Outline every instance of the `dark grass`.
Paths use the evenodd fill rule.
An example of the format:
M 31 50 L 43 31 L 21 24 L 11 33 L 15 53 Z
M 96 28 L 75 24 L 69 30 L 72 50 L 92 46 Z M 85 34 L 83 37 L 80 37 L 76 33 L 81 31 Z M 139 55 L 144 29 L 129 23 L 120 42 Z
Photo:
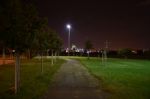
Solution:
M 41 73 L 41 65 L 40 60 L 36 59 L 31 59 L 33 60 L 22 60 L 21 63 L 21 77 L 20 81 L 21 81 L 20 85 L 20 89 L 18 93 L 15 95 L 11 89 L 14 87 L 14 66 L 13 64 L 11 65 L 0 66 L 0 99 L 37 99 L 41 97 L 47 90 L 51 82 L 53 75 L 59 68 L 64 61 L 60 59 L 56 61 L 56 62 L 52 67 L 51 62 L 51 60 L 49 59 L 44 59 L 43 66 L 43 73 Z
M 92 58 L 89 60 L 86 58 L 78 58 L 88 69 L 92 74 L 100 79 L 102 83 L 103 90 L 107 91 L 111 93 L 110 99 L 150 99 L 150 61 L 146 60 L 140 60 L 122 59 L 108 59 L 107 63 L 102 63 L 101 59 L 96 58 Z

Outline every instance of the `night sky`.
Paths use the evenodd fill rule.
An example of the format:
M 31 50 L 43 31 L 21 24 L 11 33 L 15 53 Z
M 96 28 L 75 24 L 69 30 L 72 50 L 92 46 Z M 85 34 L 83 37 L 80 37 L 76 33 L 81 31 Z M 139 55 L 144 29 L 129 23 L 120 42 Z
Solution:
M 117 0 L 119 1 L 113 0 L 96 0 L 98 1 L 90 0 L 85 1 L 81 0 L 80 1 L 76 0 L 67 0 L 69 1 L 61 0 L 37 0 L 36 4 L 39 12 L 40 16 L 44 17 L 48 17 L 49 22 L 49 26 L 57 31 L 62 38 L 64 42 L 64 48 L 66 48 L 68 43 L 68 29 L 66 28 L 66 24 L 69 24 L 68 23 L 72 25 L 71 34 L 71 43 L 77 45 L 75 46 L 84 48 L 85 42 L 88 38 L 93 44 L 94 48 L 103 48 L 105 47 L 105 43 L 104 43 L 107 39 L 110 43 L 109 44 L 109 48 L 112 49 L 124 48 L 143 49 L 150 48 L 150 0 Z

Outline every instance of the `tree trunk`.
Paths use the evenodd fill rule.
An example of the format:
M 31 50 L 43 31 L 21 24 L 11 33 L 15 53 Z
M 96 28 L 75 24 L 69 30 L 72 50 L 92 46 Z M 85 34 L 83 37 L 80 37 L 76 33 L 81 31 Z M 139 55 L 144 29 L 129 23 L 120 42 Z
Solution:
M 53 50 L 51 50 L 51 65 L 53 65 L 54 64 L 53 59 Z
M 3 59 L 3 66 L 5 63 L 5 59 L 6 57 L 5 52 L 5 48 L 3 48 L 3 57 L 2 55 Z
M 48 59 L 49 54 L 49 52 L 48 54 L 49 50 L 47 50 L 47 55 L 46 55 Z
M 16 57 L 15 70 L 15 93 L 17 93 L 19 89 L 20 83 L 20 57 L 19 53 L 16 53 Z
M 27 54 L 28 52 L 27 57 L 29 59 L 31 59 L 31 52 L 29 48 L 27 51 Z
M 54 62 L 56 62 L 57 54 L 56 50 L 55 52 L 55 57 Z
M 43 52 L 41 52 L 41 74 L 43 74 Z

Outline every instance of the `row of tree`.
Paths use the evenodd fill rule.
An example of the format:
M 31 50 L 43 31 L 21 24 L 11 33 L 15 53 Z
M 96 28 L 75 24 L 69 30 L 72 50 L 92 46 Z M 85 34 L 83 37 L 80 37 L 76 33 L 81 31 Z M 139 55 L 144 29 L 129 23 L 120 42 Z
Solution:
M 28 52 L 29 53 L 28 55 L 30 59 L 30 52 L 39 52 L 42 59 L 43 52 L 50 49 L 52 52 L 52 54 L 54 50 L 55 52 L 59 50 L 62 44 L 62 42 L 60 38 L 58 36 L 56 32 L 48 27 L 48 22 L 47 18 L 39 17 L 38 13 L 35 6 L 33 4 L 29 3 L 23 4 L 26 2 L 22 2 L 21 0 L 1 0 L 0 3 L 0 45 L 2 49 L 3 47 L 3 54 L 6 48 L 9 49 L 15 50 L 16 59 L 15 74 L 15 91 L 16 93 L 19 85 L 20 67 L 20 54 L 24 52 Z M 4 53 L 3 56 L 5 56 Z

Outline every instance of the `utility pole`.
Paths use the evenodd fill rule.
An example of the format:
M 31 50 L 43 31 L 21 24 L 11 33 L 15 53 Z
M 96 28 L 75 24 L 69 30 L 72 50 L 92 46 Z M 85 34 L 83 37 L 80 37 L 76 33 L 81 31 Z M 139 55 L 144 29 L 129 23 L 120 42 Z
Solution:
M 104 59 L 103 59 L 105 62 L 106 64 L 107 60 L 107 57 L 108 45 L 111 43 L 106 40 L 107 41 L 103 43 L 105 43 L 105 47 L 103 53 L 103 55 Z

